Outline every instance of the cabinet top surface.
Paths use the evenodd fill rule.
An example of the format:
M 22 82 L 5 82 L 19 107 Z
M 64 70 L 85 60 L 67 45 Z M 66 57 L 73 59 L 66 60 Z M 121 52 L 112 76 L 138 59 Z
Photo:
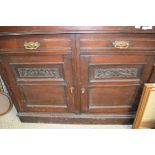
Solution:
M 1 36 L 6 35 L 14 35 L 31 34 L 48 34 L 65 33 L 155 33 L 155 26 L 152 27 L 152 29 L 143 29 L 142 27 L 138 28 L 135 28 L 135 26 L 0 26 L 0 34 Z

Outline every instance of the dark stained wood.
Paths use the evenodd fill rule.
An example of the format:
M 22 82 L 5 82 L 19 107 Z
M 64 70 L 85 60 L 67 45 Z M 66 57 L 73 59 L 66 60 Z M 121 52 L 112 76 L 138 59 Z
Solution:
M 132 26 L 102 26 L 98 27 L 94 26 L 82 27 L 63 27 L 59 26 L 43 27 L 38 26 L 28 27 L 20 27 L 0 27 L 0 73 L 9 91 L 11 97 L 17 109 L 19 118 L 24 122 L 80 123 L 109 124 L 132 124 L 135 115 L 144 83 L 155 82 L 155 73 L 154 69 L 155 57 L 155 27 L 151 30 L 147 30 L 137 29 Z M 24 48 L 24 42 L 39 42 L 40 46 L 36 49 L 30 50 Z M 116 48 L 113 43 L 116 41 L 125 41 L 129 43 L 129 48 Z
M 122 51 L 125 49 L 119 49 L 114 47 L 113 43 L 116 41 L 121 41 L 121 40 L 129 42 L 129 47 L 124 51 L 131 50 L 150 50 L 155 48 L 155 35 L 153 34 L 84 34 L 80 36 L 80 48 L 82 53 L 84 53 L 85 49 L 86 51 L 91 50 L 90 52 L 93 50 L 111 50 Z
M 42 35 L 30 35 L 28 36 L 12 36 L 0 37 L 0 52 L 3 53 L 38 53 L 36 54 L 45 53 L 50 53 L 52 54 L 56 52 L 58 54 L 68 54 L 72 52 L 71 48 L 72 42 L 71 36 L 67 35 Z M 38 50 L 33 50 L 25 49 L 24 43 L 27 42 L 37 42 L 41 45 L 36 49 Z
M 82 85 L 81 87 L 85 88 L 85 93 L 81 95 L 81 107 L 83 112 L 104 113 L 133 113 L 137 109 L 138 101 L 136 97 L 140 92 L 140 89 L 144 83 L 148 81 L 149 76 L 145 76 L 150 74 L 152 68 L 149 68 L 149 62 L 151 62 L 151 57 L 149 61 L 148 61 L 146 56 L 131 56 L 114 55 L 91 56 L 81 56 L 81 79 Z M 94 74 L 98 73 L 98 77 Z
M 58 113 L 53 114 L 51 113 L 18 113 L 18 115 L 21 121 L 26 122 L 40 122 L 49 123 L 49 122 L 53 123 L 57 123 L 70 124 L 68 123 L 77 124 L 82 124 L 80 123 L 89 124 L 120 124 L 124 125 L 131 124 L 133 123 L 134 115 L 107 115 L 101 114 L 103 115 L 83 114 L 70 114 L 66 113 L 62 114 Z
M 83 30 L 88 31 L 92 30 L 96 31 L 96 30 L 100 31 L 105 30 L 126 30 L 124 31 L 128 30 L 135 29 L 134 26 L 43 26 L 45 27 L 41 26 L 1 26 L 0 29 L 1 32 L 7 32 L 12 31 L 16 32 L 21 31 L 37 31 L 35 30 L 42 31 L 67 31 L 65 30 L 70 31 L 78 31 Z
M 133 26 L 1 26 L 0 29 L 0 35 L 15 35 L 32 34 L 50 34 L 67 33 L 103 33 L 154 33 L 155 31 L 155 26 L 152 27 L 154 28 L 147 30 L 142 30 L 142 28 L 138 29 Z
M 154 66 L 152 70 L 152 73 L 150 77 L 150 82 L 155 83 L 155 63 Z
M 133 112 L 133 108 L 135 103 L 135 98 L 138 92 L 138 84 L 137 86 L 131 85 L 126 86 L 119 84 L 121 85 L 115 86 L 117 85 L 112 86 L 94 87 L 89 87 L 88 97 L 88 101 L 89 105 L 88 104 L 89 109 L 88 110 L 89 112 L 104 113 L 115 113 L 113 112 L 122 113 L 128 113 Z
M 9 84 L 15 91 L 14 93 L 17 99 L 22 111 L 43 111 L 58 112 L 62 112 L 73 111 L 74 102 L 73 99 L 73 94 L 71 94 L 70 89 L 73 85 L 71 62 L 70 57 L 57 56 L 49 57 L 39 57 L 41 56 L 36 57 L 32 56 L 33 57 L 27 56 L 28 57 L 14 56 L 10 56 L 6 57 L 3 64 L 2 64 L 6 71 L 5 74 L 7 74 L 10 80 L 13 80 Z M 48 69 L 57 69 L 57 74 L 55 72 L 50 75 L 57 75 L 58 74 L 58 77 L 50 77 L 46 76 L 40 77 L 36 73 L 40 72 L 42 73 L 44 68 L 46 72 L 44 72 L 49 74 Z M 23 72 L 25 73 L 22 72 L 25 77 L 20 77 L 19 72 L 18 74 L 18 69 L 30 69 Z M 33 71 L 32 73 L 32 69 L 36 69 Z M 38 72 L 37 69 L 41 69 Z M 34 76 L 36 74 L 38 77 Z M 35 74 L 31 74 L 34 72 Z M 31 75 L 30 77 L 28 76 Z

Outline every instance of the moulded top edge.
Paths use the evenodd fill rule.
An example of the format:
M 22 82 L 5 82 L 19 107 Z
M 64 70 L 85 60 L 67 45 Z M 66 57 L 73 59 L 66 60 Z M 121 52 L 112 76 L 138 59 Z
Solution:
M 152 29 L 145 29 L 145 30 L 141 28 L 137 28 L 134 26 L 0 26 L 0 34 L 1 36 L 6 35 L 15 35 L 32 34 L 49 34 L 66 33 L 155 33 L 155 26 L 152 27 Z

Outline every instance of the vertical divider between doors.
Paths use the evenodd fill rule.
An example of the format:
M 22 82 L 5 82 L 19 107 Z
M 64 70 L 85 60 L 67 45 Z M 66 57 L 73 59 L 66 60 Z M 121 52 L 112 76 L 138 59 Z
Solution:
M 74 112 L 76 113 L 80 113 L 81 112 L 80 97 L 80 87 L 81 83 L 80 78 L 80 50 L 79 39 L 79 35 L 77 34 L 72 34 L 73 40 L 74 44 L 73 42 L 73 48 L 72 46 L 73 50 L 72 54 L 73 60 L 73 74 L 74 74 L 73 78 L 75 90 L 73 91 L 75 91 L 74 96 L 75 94 L 75 108 Z

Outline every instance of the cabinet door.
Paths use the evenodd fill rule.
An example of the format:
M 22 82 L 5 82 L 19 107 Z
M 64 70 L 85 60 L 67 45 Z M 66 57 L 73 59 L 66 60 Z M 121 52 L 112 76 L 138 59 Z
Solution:
M 150 61 L 148 57 L 142 56 L 137 56 L 127 55 L 129 56 L 121 55 L 105 55 L 99 56 L 81 55 L 80 62 L 81 60 L 81 108 L 82 112 L 91 113 L 109 113 L 128 114 L 132 114 L 136 111 L 141 90 L 143 83 L 147 81 L 149 77 L 152 67 L 149 63 Z
M 13 94 L 18 104 L 20 111 L 37 112 L 74 112 L 74 98 L 73 94 L 74 92 L 73 83 L 72 76 L 73 78 L 72 69 L 72 61 L 70 55 L 66 56 L 54 56 L 8 56 L 4 58 L 3 66 L 5 73 L 7 76 L 7 81 L 10 86 L 11 91 Z

